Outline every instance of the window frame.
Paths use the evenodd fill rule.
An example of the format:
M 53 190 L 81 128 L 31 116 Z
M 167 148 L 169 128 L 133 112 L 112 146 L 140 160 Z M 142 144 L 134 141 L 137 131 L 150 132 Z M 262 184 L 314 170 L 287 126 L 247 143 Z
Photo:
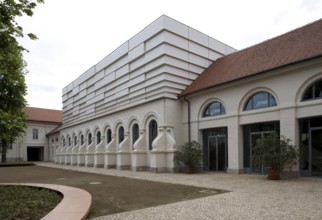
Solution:
M 37 128 L 33 128 L 33 137 L 32 135 L 33 139 L 34 140 L 38 140 L 39 138 L 39 129 Z
M 322 99 L 322 79 L 317 79 L 319 80 L 316 80 L 312 83 L 305 89 L 303 94 L 302 97 L 301 101 L 303 102 L 304 101 L 308 101 Z M 319 94 L 317 94 L 316 89 L 317 84 L 320 84 L 321 88 L 319 92 Z M 311 92 L 311 96 L 313 97 L 307 98 L 305 97 L 308 92 Z
M 124 133 L 125 135 L 124 131 L 125 133 L 124 128 L 125 127 L 121 126 L 118 128 L 118 144 L 120 144 L 125 138 Z
M 109 144 L 112 140 L 112 133 L 111 129 L 107 129 L 106 134 L 106 143 Z
M 259 91 L 251 95 L 245 103 L 243 110 L 244 111 L 248 111 L 261 109 L 273 107 L 277 106 L 277 102 L 275 96 L 270 93 L 271 92 L 263 91 Z M 267 95 L 267 99 L 263 99 L 257 100 L 254 104 L 254 99 L 258 97 L 255 96 L 259 96 L 261 95 L 263 94 Z M 266 105 L 254 106 L 257 104 L 255 103 L 266 102 L 267 102 L 267 104 Z M 250 107 L 248 106 L 251 105 Z
M 213 117 L 223 115 L 227 114 L 226 113 L 226 111 L 224 106 L 221 102 L 217 101 L 212 101 L 214 102 L 209 103 L 206 107 L 203 112 L 202 117 Z M 216 105 L 219 104 L 219 114 L 211 114 L 211 106 L 215 106 Z M 209 112 L 208 114 L 206 113 Z
M 152 144 L 155 139 L 158 135 L 158 125 L 156 120 L 152 119 L 149 123 L 149 150 L 152 150 L 153 149 Z
M 99 130 L 96 134 L 96 144 L 98 145 L 101 141 L 101 133 Z
M 89 132 L 87 136 L 88 138 L 88 145 L 92 144 L 92 134 Z
M 132 147 L 134 150 L 133 146 L 134 148 L 134 144 L 139 138 L 139 127 L 137 123 L 136 123 L 132 125 Z

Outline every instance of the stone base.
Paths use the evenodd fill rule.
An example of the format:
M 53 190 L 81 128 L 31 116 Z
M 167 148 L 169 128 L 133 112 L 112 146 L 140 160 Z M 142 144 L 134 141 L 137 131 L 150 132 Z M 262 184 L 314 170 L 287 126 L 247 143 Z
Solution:
M 104 164 L 95 164 L 94 167 L 97 168 L 104 168 Z
M 145 166 L 141 166 L 133 167 L 132 165 L 132 171 L 137 172 L 148 171 L 149 169 L 149 167 Z
M 118 168 L 116 169 L 121 170 L 131 170 L 131 165 L 121 165 L 116 167 Z
M 104 167 L 107 169 L 115 169 L 116 167 L 116 165 L 105 165 Z
M 244 169 L 234 169 L 228 168 L 227 171 L 228 174 L 244 174 L 244 172 L 245 174 Z
M 300 171 L 282 171 L 280 175 L 281 177 L 281 179 L 288 179 L 299 178 L 300 176 Z
M 169 170 L 165 167 L 160 167 L 154 168 L 156 167 L 150 167 L 149 170 L 150 172 L 155 173 L 164 173 L 169 172 L 166 170 Z

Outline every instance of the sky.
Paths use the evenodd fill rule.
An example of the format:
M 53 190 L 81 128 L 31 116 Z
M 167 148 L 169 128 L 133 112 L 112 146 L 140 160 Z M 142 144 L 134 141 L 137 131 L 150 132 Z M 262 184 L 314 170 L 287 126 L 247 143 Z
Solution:
M 159 17 L 164 14 L 239 50 L 251 46 L 322 18 L 322 0 L 187 0 L 45 0 L 45 4 L 38 5 L 32 17 L 22 17 L 17 20 L 23 28 L 25 33 L 31 32 L 37 35 L 39 39 L 31 42 L 27 37 L 19 40 L 24 47 L 30 51 L 23 54 L 27 65 L 26 83 L 28 87 L 28 94 L 26 98 L 28 106 L 53 109 L 62 109 L 62 89 L 84 72 L 132 37 Z

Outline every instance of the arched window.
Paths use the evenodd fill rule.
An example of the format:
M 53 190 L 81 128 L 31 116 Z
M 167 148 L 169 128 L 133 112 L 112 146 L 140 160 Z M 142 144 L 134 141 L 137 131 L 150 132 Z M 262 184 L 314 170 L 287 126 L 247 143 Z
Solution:
M 64 137 L 63 139 L 63 146 L 67 145 L 66 144 L 66 141 Z
M 302 101 L 317 99 L 321 99 L 322 97 L 322 79 L 320 79 L 312 84 L 306 89 L 302 99 Z
M 134 146 L 134 143 L 138 140 L 139 136 L 139 128 L 138 124 L 134 124 L 132 127 L 132 143 Z
M 81 145 L 85 144 L 84 143 L 84 135 L 82 133 L 81 138 Z
M 68 137 L 68 146 L 71 146 L 71 139 L 72 138 Z
M 77 144 L 77 138 L 78 137 L 74 136 L 74 146 L 78 145 Z
M 101 134 L 99 130 L 96 135 L 97 143 L 95 144 L 99 144 L 101 141 Z
M 106 136 L 106 140 L 107 144 L 111 142 L 112 138 L 112 134 L 111 129 L 108 129 L 107 132 Z
M 226 114 L 226 112 L 224 107 L 221 102 L 216 101 L 214 102 L 213 102 L 208 105 L 203 113 L 203 117 L 216 116 Z
M 92 142 L 92 134 L 90 132 L 88 135 L 88 144 L 89 146 Z
M 155 120 L 151 120 L 149 124 L 149 150 L 152 150 L 152 143 L 154 139 L 158 136 L 158 126 L 156 121 Z
M 275 99 L 274 96 L 267 92 L 259 92 L 255 94 L 246 102 L 246 104 L 244 108 L 245 111 L 264 108 L 276 106 L 277 104 Z
M 118 130 L 118 135 L 119 145 L 124 139 L 124 129 L 121 125 Z

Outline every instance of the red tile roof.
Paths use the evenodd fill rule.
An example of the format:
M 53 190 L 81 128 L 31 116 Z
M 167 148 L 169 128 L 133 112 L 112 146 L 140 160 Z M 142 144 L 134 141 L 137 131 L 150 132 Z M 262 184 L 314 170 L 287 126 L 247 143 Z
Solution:
M 212 63 L 200 76 L 178 96 L 182 96 L 216 86 L 253 75 L 265 72 L 292 64 L 308 60 L 319 57 L 322 57 L 322 19 L 321 19 L 307 25 L 282 35 L 253 46 L 220 58 Z
M 27 114 L 27 121 L 32 121 L 47 122 L 62 123 L 62 111 L 60 110 L 47 109 L 31 107 L 26 107 L 22 110 Z

